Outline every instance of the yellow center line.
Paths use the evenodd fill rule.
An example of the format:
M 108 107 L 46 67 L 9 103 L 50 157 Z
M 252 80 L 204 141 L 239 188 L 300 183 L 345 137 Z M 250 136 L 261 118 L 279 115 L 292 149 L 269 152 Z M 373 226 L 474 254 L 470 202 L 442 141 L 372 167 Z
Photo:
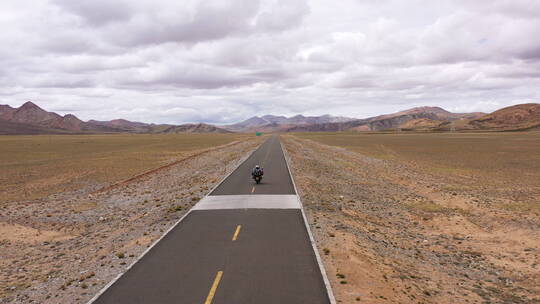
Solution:
M 236 241 L 238 237 L 239 233 L 241 229 L 241 225 L 238 225 L 233 236 L 232 241 Z
M 255 189 L 255 186 L 253 186 L 251 193 L 254 193 Z
M 211 288 L 204 304 L 211 304 L 215 295 L 216 291 L 222 277 L 223 273 L 223 271 L 218 271 L 215 279 L 213 284 Z

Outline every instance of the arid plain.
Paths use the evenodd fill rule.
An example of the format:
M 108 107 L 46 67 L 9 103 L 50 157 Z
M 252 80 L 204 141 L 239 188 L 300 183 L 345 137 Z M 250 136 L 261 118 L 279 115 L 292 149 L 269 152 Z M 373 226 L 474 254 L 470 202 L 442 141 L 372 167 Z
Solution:
M 152 169 L 168 164 L 204 149 L 229 143 L 247 137 L 240 134 L 191 134 L 136 134 L 94 135 L 68 135 L 58 136 L 52 135 L 0 136 L 0 157 L 2 169 L 0 173 L 0 190 L 2 194 L 0 203 L 13 200 L 42 198 L 53 193 L 79 189 L 88 186 L 92 187 L 122 180 Z
M 540 132 L 432 133 L 343 133 L 294 133 L 281 136 L 321 255 L 339 303 L 538 303 L 540 290 L 539 250 L 540 246 Z M 0 255 L 0 303 L 83 303 L 125 268 L 247 155 L 261 143 L 264 138 L 240 134 L 136 135 L 99 135 L 0 136 L 3 148 L 1 156 Z
M 261 139 L 239 134 L 171 134 L 149 135 L 118 134 L 110 135 L 3 136 L 0 139 L 2 149 L 1 159 L 0 246 L 0 303 L 84 303 L 126 267 L 173 224 L 248 153 L 260 144 Z
M 540 281 L 540 133 L 489 133 L 389 133 L 369 134 L 347 133 L 305 133 L 285 136 L 285 141 L 293 161 L 293 169 L 304 203 L 337 297 L 343 303 L 499 303 L 540 303 Z

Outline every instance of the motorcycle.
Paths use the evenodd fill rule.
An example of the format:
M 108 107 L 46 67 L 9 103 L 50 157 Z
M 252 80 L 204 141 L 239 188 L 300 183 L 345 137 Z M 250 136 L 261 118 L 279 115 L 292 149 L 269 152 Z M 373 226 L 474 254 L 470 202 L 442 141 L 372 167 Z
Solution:
M 261 180 L 262 180 L 262 176 L 255 176 L 253 177 L 256 183 L 256 184 L 260 184 Z

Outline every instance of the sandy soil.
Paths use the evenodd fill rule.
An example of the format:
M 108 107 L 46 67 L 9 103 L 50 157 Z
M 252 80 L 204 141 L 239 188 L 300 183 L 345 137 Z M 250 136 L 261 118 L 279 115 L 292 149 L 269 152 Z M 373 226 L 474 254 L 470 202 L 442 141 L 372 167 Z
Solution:
M 119 184 L 104 191 L 97 191 L 107 184 L 91 184 L 76 191 L 53 195 L 45 199 L 15 202 L 0 207 L 0 303 L 85 303 L 106 284 L 120 273 L 157 239 L 229 172 L 251 151 L 260 143 L 261 139 L 243 140 L 236 145 L 227 145 L 222 149 L 215 149 L 127 182 Z
M 176 160 L 185 158 L 198 152 L 248 138 L 250 135 L 242 134 L 184 133 L 180 134 L 122 134 L 64 135 L 0 136 L 0 197 L 0 207 L 13 201 L 27 201 L 44 199 L 56 193 L 76 191 L 89 185 L 106 184 L 126 179 L 140 173 L 172 163 Z
M 533 211 L 524 212 L 499 207 L 508 202 L 506 197 L 497 197 L 497 192 L 463 188 L 444 176 L 427 174 L 428 170 L 394 160 L 377 159 L 336 147 L 328 146 L 287 134 L 284 141 L 292 162 L 292 168 L 307 215 L 337 299 L 338 303 L 540 303 L 540 213 Z M 537 193 L 538 189 L 518 189 Z

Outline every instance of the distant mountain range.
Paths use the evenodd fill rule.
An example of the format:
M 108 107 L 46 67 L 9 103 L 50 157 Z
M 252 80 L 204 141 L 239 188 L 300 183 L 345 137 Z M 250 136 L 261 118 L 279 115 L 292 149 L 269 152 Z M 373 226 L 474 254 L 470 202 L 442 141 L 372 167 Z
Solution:
M 364 119 L 360 119 L 345 117 L 337 117 L 328 115 L 313 117 L 308 117 L 299 115 L 288 118 L 284 116 L 276 116 L 268 115 L 260 117 L 256 116 L 242 122 L 236 124 L 223 126 L 225 129 L 236 132 L 250 132 L 254 131 L 275 132 L 302 132 L 325 131 L 378 131 L 399 128 L 410 121 L 419 119 L 440 121 L 464 119 L 470 119 L 480 117 L 485 113 L 452 113 L 438 107 L 420 107 L 398 112 Z
M 284 116 L 265 115 L 261 117 L 255 116 L 242 122 L 222 127 L 226 129 L 235 132 L 258 131 L 273 132 L 285 130 L 290 127 L 306 125 L 316 125 L 328 123 L 341 123 L 355 120 L 354 118 L 342 117 L 338 117 L 329 115 L 317 116 L 309 116 L 297 115 L 289 118 Z
M 386 131 L 393 130 L 416 131 L 440 131 L 463 130 L 526 130 L 540 128 L 540 104 L 534 103 L 507 107 L 490 114 L 480 112 L 466 113 L 453 113 L 438 107 L 418 107 L 391 114 L 387 114 L 363 119 L 359 119 L 344 117 L 335 117 L 328 115 L 316 117 L 307 117 L 299 115 L 289 118 L 282 116 L 273 116 L 269 115 L 260 117 L 256 116 L 239 123 L 222 127 L 228 130 L 236 132 L 252 132 L 256 131 L 269 132 L 325 132 L 348 131 Z
M 62 116 L 53 112 L 48 112 L 31 102 L 27 102 L 17 109 L 6 105 L 0 105 L 0 134 L 62 134 L 85 133 L 217 133 L 240 132 L 300 132 L 371 131 L 386 131 L 393 130 L 416 131 L 486 130 L 527 130 L 540 129 L 540 104 L 534 103 L 517 105 L 501 109 L 490 114 L 477 112 L 471 113 L 453 113 L 438 107 L 418 107 L 395 113 L 360 119 L 327 115 L 319 116 L 309 116 L 297 115 L 292 117 L 267 115 L 261 117 L 255 116 L 239 123 L 222 126 L 216 126 L 204 123 L 175 125 L 165 124 L 150 124 L 119 119 L 108 121 L 102 121 L 90 120 L 85 122 L 70 114 Z
M 8 105 L 0 105 L 0 134 L 59 134 L 82 133 L 230 133 L 230 131 L 206 124 L 187 124 L 179 125 L 157 124 L 149 124 L 119 119 L 108 121 L 100 121 L 92 120 L 85 122 L 70 114 L 62 116 L 53 112 L 47 112 L 35 104 L 29 101 L 18 108 L 13 108 Z

